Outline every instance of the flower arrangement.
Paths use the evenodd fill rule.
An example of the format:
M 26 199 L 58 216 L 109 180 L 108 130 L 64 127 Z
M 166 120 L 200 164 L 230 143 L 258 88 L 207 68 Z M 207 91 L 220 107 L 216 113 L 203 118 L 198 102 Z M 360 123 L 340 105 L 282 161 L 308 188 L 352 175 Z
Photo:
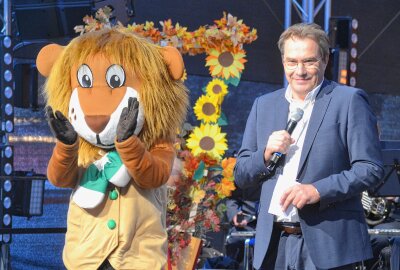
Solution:
M 170 199 L 168 203 L 167 217 L 169 240 L 169 249 L 171 261 L 174 266 L 179 259 L 182 249 L 188 246 L 192 236 L 201 237 L 205 232 L 210 231 L 218 232 L 220 229 L 220 218 L 225 210 L 224 204 L 219 204 L 225 197 L 230 196 L 231 192 L 235 189 L 233 181 L 233 169 L 235 162 L 235 158 L 224 158 L 220 164 L 213 158 L 205 154 L 194 156 L 189 150 L 183 150 L 179 152 L 179 159 L 183 161 L 184 166 L 181 172 L 179 180 L 175 182 L 175 186 L 170 189 Z
M 222 214 L 225 210 L 225 206 L 221 203 L 225 197 L 229 197 L 234 189 L 233 169 L 236 162 L 235 158 L 223 158 L 228 147 L 225 133 L 221 132 L 221 127 L 228 124 L 227 118 L 222 111 L 221 106 L 225 97 L 228 93 L 229 84 L 238 85 L 247 60 L 243 44 L 249 44 L 257 39 L 257 29 L 251 29 L 240 20 L 230 14 L 224 12 L 222 18 L 215 20 L 213 25 L 200 26 L 196 31 L 190 31 L 178 23 L 174 25 L 170 19 L 160 22 L 161 28 L 155 27 L 154 22 L 147 21 L 142 24 L 134 24 L 126 26 L 127 29 L 146 38 L 150 41 L 161 46 L 169 45 L 178 48 L 182 54 L 194 55 L 206 53 L 205 64 L 208 68 L 212 78 L 203 89 L 203 94 L 199 97 L 194 106 L 194 113 L 200 122 L 199 126 L 193 127 L 187 122 L 178 136 L 176 162 L 181 164 L 177 177 L 169 191 L 169 197 L 167 213 L 168 239 L 169 254 L 172 265 L 176 265 L 182 250 L 189 245 L 192 236 L 201 236 L 208 231 L 219 231 Z M 84 25 L 74 27 L 76 32 L 81 33 L 93 31 L 112 26 L 111 17 L 111 9 L 106 7 L 96 12 L 95 17 L 87 16 L 83 17 Z M 188 76 L 185 71 L 184 79 Z
M 126 28 L 146 38 L 152 42 L 163 46 L 168 45 L 178 48 L 182 54 L 194 55 L 204 53 L 208 55 L 206 58 L 206 65 L 209 69 L 212 77 L 217 77 L 222 78 L 235 85 L 239 83 L 241 74 L 244 68 L 246 54 L 243 48 L 243 44 L 249 44 L 257 39 L 257 29 L 251 29 L 240 20 L 230 14 L 224 12 L 222 18 L 214 21 L 214 25 L 200 26 L 197 30 L 190 32 L 187 28 L 182 26 L 178 23 L 174 25 L 170 19 L 160 22 L 162 29 L 155 27 L 154 22 L 147 21 L 143 24 L 138 24 L 134 23 Z M 97 11 L 94 18 L 86 15 L 83 19 L 85 25 L 76 26 L 75 31 L 82 34 L 86 32 L 95 31 L 102 28 L 113 26 L 110 20 L 111 14 L 111 10 L 108 6 Z M 119 21 L 117 24 L 122 25 Z

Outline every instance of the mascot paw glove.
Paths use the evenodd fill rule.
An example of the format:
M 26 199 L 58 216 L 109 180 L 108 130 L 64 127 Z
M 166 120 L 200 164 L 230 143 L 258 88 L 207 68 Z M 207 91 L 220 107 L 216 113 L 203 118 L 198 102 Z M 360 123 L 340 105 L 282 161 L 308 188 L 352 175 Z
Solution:
M 116 134 L 118 143 L 119 142 L 121 142 L 127 139 L 133 135 L 136 128 L 137 123 L 137 119 L 139 111 L 139 103 L 136 98 L 135 98 L 130 97 L 128 101 L 128 107 L 125 107 L 122 111 L 119 122 L 117 126 L 117 130 Z
M 66 117 L 59 111 L 54 112 L 53 114 L 53 110 L 50 106 L 46 108 L 47 120 L 48 122 L 51 130 L 55 137 L 64 144 L 71 145 L 75 143 L 77 139 L 77 134 L 73 127 Z

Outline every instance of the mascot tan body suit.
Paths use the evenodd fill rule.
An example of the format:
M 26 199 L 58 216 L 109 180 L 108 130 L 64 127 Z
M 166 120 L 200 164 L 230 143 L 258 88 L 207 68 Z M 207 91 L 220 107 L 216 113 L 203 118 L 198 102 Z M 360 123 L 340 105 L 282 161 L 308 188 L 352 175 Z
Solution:
M 69 269 L 97 269 L 106 265 L 116 269 L 163 269 L 167 259 L 167 236 L 165 224 L 166 206 L 166 191 L 165 184 L 170 174 L 175 154 L 173 140 L 186 115 L 188 100 L 187 91 L 180 80 L 183 73 L 183 61 L 176 48 L 156 46 L 122 28 L 113 28 L 88 33 L 74 39 L 65 47 L 54 44 L 48 45 L 41 50 L 37 59 L 37 67 L 41 74 L 48 77 L 45 88 L 47 103 L 47 115 L 50 127 L 57 139 L 54 150 L 48 165 L 48 180 L 57 187 L 73 188 L 69 206 L 67 230 L 63 255 L 64 264 Z

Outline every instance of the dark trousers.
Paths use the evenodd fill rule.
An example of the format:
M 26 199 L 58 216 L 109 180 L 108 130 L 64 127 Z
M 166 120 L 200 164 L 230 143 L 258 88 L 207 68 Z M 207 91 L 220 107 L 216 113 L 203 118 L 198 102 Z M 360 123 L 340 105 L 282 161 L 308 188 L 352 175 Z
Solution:
M 300 234 L 289 234 L 282 232 L 275 228 L 274 228 L 268 251 L 263 263 L 259 270 L 323 270 L 316 267 L 312 261 L 307 247 L 304 242 L 304 237 Z M 351 264 L 329 269 L 330 270 L 354 270 L 358 264 Z

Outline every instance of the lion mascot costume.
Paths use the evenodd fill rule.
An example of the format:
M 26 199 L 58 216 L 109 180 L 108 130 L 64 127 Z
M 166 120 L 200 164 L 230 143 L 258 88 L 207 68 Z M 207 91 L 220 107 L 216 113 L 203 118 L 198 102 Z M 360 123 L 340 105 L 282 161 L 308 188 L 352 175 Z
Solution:
M 188 93 L 181 80 L 184 67 L 181 55 L 175 48 L 157 46 L 121 27 L 117 27 L 87 33 L 73 39 L 66 47 L 52 44 L 43 47 L 37 58 L 37 66 L 40 73 L 47 78 L 44 91 L 47 103 L 46 112 L 50 128 L 57 140 L 48 165 L 47 175 L 50 182 L 57 187 L 72 188 L 67 220 L 67 230 L 63 255 L 64 264 L 69 269 L 163 269 L 167 260 L 167 234 L 165 222 L 166 208 L 166 189 L 165 184 L 169 177 L 175 156 L 174 139 L 178 130 L 185 118 L 188 106 Z

